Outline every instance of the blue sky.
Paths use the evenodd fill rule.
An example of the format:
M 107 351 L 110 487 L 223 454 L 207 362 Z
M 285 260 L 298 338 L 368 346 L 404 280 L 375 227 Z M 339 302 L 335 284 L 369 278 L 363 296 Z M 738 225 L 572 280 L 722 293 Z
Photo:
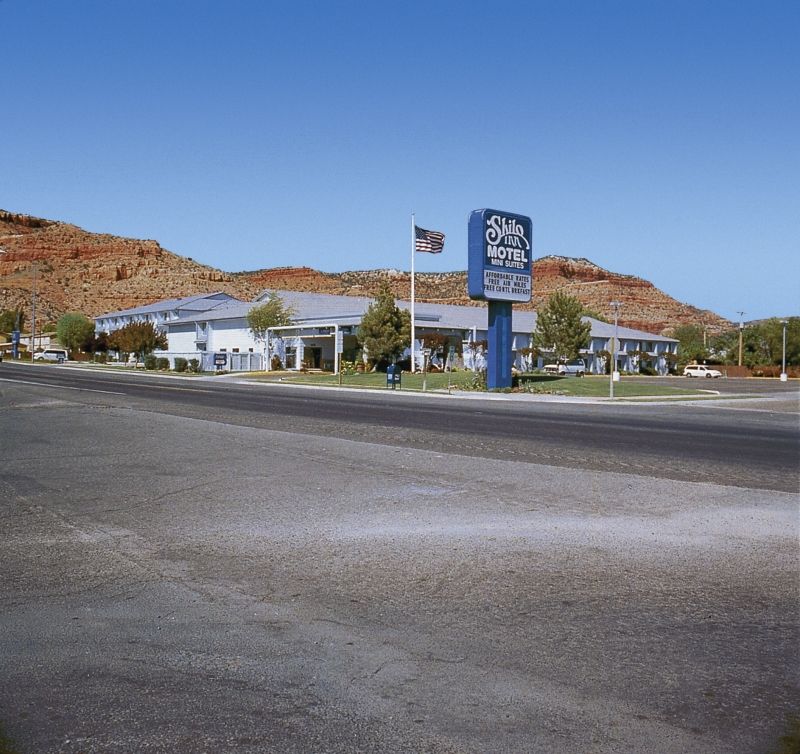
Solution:
M 0 1 L 4 90 L 0 110 L 0 208 L 72 222 L 89 230 L 157 240 L 169 250 L 229 271 L 302 264 L 326 271 L 410 266 L 410 212 L 416 211 L 418 224 L 448 234 L 442 255 L 417 255 L 418 271 L 466 269 L 468 212 L 486 206 L 529 215 L 533 219 L 534 253 L 583 257 L 614 271 L 642 276 L 681 300 L 734 319 L 799 314 L 800 237 L 800 2 L 607 1 L 513 2 L 206 2 L 202 0 Z

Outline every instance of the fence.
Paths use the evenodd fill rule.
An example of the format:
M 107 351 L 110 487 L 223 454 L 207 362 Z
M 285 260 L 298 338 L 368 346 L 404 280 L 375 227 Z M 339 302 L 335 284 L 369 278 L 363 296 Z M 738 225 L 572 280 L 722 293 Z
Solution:
M 241 353 L 229 352 L 224 354 L 226 358 L 226 364 L 219 369 L 233 372 L 260 371 L 264 370 L 262 354 L 247 352 Z M 174 352 L 158 353 L 158 355 L 169 359 L 171 369 L 174 369 L 175 359 L 181 357 L 187 360 L 197 359 L 200 363 L 200 370 L 210 372 L 216 371 L 215 357 L 220 354 L 213 352 L 190 352 L 186 353 Z

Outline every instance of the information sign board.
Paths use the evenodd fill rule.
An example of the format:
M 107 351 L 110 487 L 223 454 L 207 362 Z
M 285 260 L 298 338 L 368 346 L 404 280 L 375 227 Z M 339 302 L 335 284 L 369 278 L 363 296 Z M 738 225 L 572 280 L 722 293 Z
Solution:
M 529 302 L 532 294 L 532 224 L 529 217 L 503 211 L 484 209 L 470 213 L 468 229 L 468 293 L 471 299 L 490 301 L 519 302 Z

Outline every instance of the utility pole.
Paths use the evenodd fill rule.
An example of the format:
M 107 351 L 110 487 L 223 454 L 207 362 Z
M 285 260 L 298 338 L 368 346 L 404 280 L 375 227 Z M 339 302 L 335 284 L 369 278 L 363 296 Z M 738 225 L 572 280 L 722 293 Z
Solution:
M 739 329 L 739 343 L 738 362 L 738 366 L 742 367 L 743 341 L 743 317 L 745 313 L 743 310 L 738 312 L 740 318 Z
M 36 285 L 37 261 L 33 260 L 33 277 L 32 300 L 31 338 L 31 363 L 33 364 L 33 358 L 35 351 L 36 314 Z
M 785 382 L 789 379 L 786 370 L 786 331 L 788 320 L 782 318 L 781 322 L 782 326 L 782 369 L 780 377 L 781 381 Z
M 611 360 L 610 371 L 610 399 L 614 399 L 614 385 L 615 377 L 617 377 L 617 366 L 616 353 L 617 345 L 618 323 L 618 312 L 622 302 L 616 301 L 611 301 L 610 304 L 614 311 L 614 333 L 612 337 L 612 343 L 610 359 Z

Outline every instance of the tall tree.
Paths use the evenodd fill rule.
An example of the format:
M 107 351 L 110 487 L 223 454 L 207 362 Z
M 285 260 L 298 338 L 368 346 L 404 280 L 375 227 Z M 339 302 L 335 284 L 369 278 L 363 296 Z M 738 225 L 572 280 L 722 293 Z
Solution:
M 74 352 L 80 349 L 92 336 L 94 332 L 94 323 L 83 314 L 74 312 L 65 314 L 59 318 L 56 327 L 56 333 L 58 341 L 69 351 Z
M 684 365 L 691 362 L 702 362 L 708 359 L 710 355 L 709 349 L 704 345 L 703 332 L 703 328 L 697 325 L 687 324 L 676 327 L 672 336 L 679 341 L 679 364 Z
M 247 315 L 248 324 L 255 338 L 261 341 L 265 340 L 267 332 L 270 328 L 290 325 L 294 314 L 293 309 L 285 304 L 282 298 L 274 293 L 270 293 L 265 302 L 250 309 Z
M 9 309 L 0 311 L 0 332 L 9 333 L 18 328 L 22 330 L 24 326 L 24 312 L 20 309 Z
M 166 335 L 156 329 L 149 321 L 129 324 L 111 334 L 109 338 L 109 346 L 123 353 L 135 353 L 140 360 L 157 349 L 166 349 L 168 344 Z
M 777 317 L 744 326 L 742 334 L 742 360 L 744 365 L 750 367 L 781 364 L 783 352 L 783 325 Z M 786 363 L 790 366 L 800 364 L 800 317 L 788 317 L 787 321 L 786 334 Z M 715 351 L 724 357 L 726 363 L 737 364 L 738 354 L 739 331 L 735 329 L 722 334 L 714 339 L 713 343 Z
M 391 292 L 385 283 L 377 297 L 364 314 L 358 332 L 358 339 L 375 369 L 380 361 L 391 361 L 401 355 L 404 350 L 410 346 L 410 333 L 411 325 L 409 312 L 399 309 Z
M 537 325 L 533 336 L 535 345 L 542 351 L 552 352 L 558 361 L 568 361 L 577 358 L 581 349 L 587 347 L 590 340 L 591 324 L 582 320 L 583 307 L 579 300 L 561 291 L 555 291 L 537 313 Z
M 771 364 L 778 365 L 782 363 L 783 347 L 783 324 L 779 318 L 771 318 L 760 322 L 755 327 L 759 348 L 758 359 L 761 364 Z M 788 317 L 786 327 L 786 360 L 789 365 L 797 364 L 800 353 L 800 317 Z

